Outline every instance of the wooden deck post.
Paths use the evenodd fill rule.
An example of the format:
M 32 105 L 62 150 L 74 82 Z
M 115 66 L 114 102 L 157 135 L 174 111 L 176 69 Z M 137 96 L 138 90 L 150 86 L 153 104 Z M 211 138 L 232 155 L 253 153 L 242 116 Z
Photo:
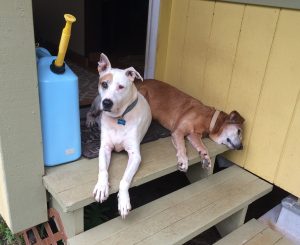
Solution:
M 48 220 L 47 212 L 46 191 L 41 180 L 44 174 L 44 168 L 42 152 L 42 139 L 41 135 L 37 76 L 34 40 L 32 8 L 32 1 L 0 1 L 0 95 L 0 212 L 11 230 L 16 233 L 46 221 Z
M 246 207 L 233 214 L 229 217 L 218 224 L 216 226 L 217 229 L 222 237 L 223 237 L 230 233 L 239 227 L 244 224 L 245 218 L 247 211 L 248 207 Z

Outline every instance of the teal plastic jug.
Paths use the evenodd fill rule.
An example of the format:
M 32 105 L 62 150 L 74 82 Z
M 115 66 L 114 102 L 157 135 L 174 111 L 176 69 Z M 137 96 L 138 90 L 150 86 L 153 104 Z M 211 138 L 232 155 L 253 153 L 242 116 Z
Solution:
M 78 78 L 66 64 L 64 74 L 57 74 L 51 71 L 50 67 L 53 61 L 57 57 L 51 56 L 44 56 L 39 58 L 37 63 L 38 71 L 39 89 L 40 109 L 42 129 L 43 145 L 43 150 L 44 164 L 47 166 L 52 166 L 76 160 L 81 156 L 80 118 L 79 109 L 78 82 Z
M 73 17 L 73 23 L 75 18 L 70 15 L 64 15 L 67 23 L 62 35 L 58 56 L 53 56 L 44 48 L 36 48 L 39 93 L 40 109 L 43 144 L 43 156 L 45 166 L 53 166 L 76 160 L 81 156 L 80 118 L 79 107 L 79 101 L 78 78 L 64 61 L 64 58 L 70 35 L 70 24 L 67 20 Z M 62 39 L 64 42 L 62 46 Z M 57 66 L 57 61 L 59 61 Z

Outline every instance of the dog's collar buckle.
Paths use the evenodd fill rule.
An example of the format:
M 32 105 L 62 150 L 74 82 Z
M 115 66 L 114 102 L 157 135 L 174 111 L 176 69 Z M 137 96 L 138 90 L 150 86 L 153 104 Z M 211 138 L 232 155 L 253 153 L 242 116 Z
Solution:
M 124 118 L 125 114 L 126 114 L 132 110 L 134 108 L 138 101 L 138 97 L 129 105 L 121 116 L 121 117 L 117 119 L 117 123 L 121 125 L 125 126 L 126 122 L 126 120 Z

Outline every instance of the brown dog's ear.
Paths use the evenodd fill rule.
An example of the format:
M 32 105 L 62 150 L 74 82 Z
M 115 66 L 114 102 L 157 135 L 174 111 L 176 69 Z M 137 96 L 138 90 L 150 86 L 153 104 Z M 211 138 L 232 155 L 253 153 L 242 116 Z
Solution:
M 106 71 L 110 69 L 111 69 L 111 65 L 109 60 L 107 56 L 104 54 L 102 53 L 101 52 L 100 57 L 98 64 L 98 69 L 99 75 L 105 71 Z
M 125 69 L 125 74 L 129 79 L 132 83 L 135 79 L 136 78 L 140 80 L 143 81 L 143 79 L 141 75 L 132 67 L 128 67 L 130 68 Z
M 243 117 L 236 111 L 232 111 L 228 116 L 227 122 L 233 124 L 243 124 L 244 120 L 245 121 Z

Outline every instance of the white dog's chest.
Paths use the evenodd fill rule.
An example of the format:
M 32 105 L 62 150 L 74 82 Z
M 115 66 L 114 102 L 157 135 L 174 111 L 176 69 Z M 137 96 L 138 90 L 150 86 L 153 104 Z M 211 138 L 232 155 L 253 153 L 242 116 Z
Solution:
M 140 135 L 139 130 L 139 124 L 137 124 L 137 120 L 135 120 L 132 118 L 124 118 L 128 120 L 126 120 L 126 125 L 124 125 L 118 124 L 117 119 L 108 117 L 104 117 L 106 118 L 102 118 L 101 140 L 107 144 L 116 151 L 118 152 L 120 151 L 129 149 L 132 143 L 132 142 L 136 142 L 140 143 L 140 139 L 139 139 L 138 135 Z
M 131 130 L 127 127 L 129 126 L 118 125 L 115 121 L 115 126 L 110 125 L 110 128 L 106 130 L 106 134 L 108 139 L 105 139 L 109 142 L 110 142 L 115 151 L 119 152 L 120 151 L 124 150 L 124 148 L 128 145 L 126 145 L 128 142 L 128 138 L 129 138 L 131 134 Z
M 133 148 L 138 146 L 143 138 L 150 124 L 151 120 L 151 113 L 150 108 L 145 99 L 139 94 L 139 99 L 137 105 L 124 116 L 125 124 L 126 125 L 118 124 L 118 118 L 112 117 L 108 115 L 104 112 L 101 119 L 101 145 L 103 144 L 108 146 L 116 151 L 120 151 L 124 149 L 127 151 Z

